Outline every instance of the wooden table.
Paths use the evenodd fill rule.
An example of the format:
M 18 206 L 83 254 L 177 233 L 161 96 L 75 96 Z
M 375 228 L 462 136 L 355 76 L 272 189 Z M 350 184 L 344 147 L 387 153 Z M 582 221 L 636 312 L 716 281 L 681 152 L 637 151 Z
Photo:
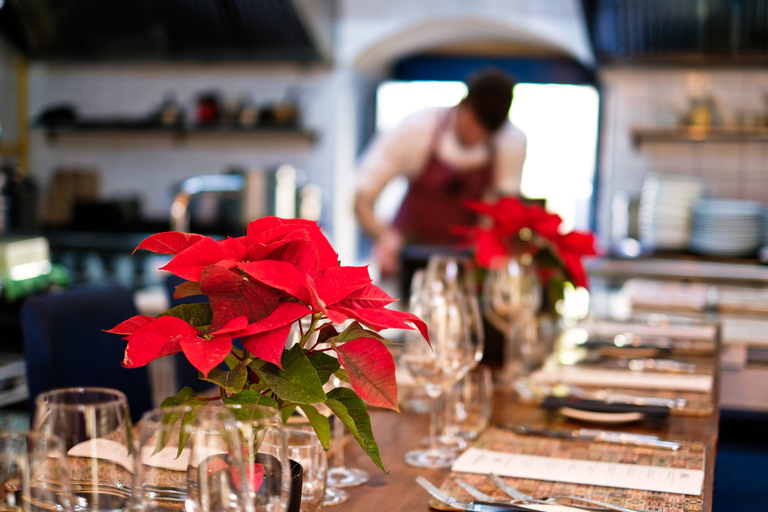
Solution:
M 429 415 L 406 412 L 398 413 L 377 409 L 370 411 L 373 428 L 388 474 L 383 474 L 354 442 L 349 443 L 346 452 L 347 466 L 365 469 L 371 474 L 371 480 L 363 486 L 348 488 L 349 500 L 338 506 L 328 508 L 329 512 L 366 511 L 429 511 L 429 495 L 414 482 L 420 474 L 438 486 L 449 473 L 448 469 L 425 469 L 408 466 L 403 461 L 403 456 L 407 451 L 420 448 L 420 442 L 427 435 Z M 716 397 L 715 414 L 706 418 L 673 416 L 657 424 L 645 423 L 622 425 L 620 430 L 642 433 L 653 433 L 663 439 L 700 441 L 706 445 L 706 462 L 703 495 L 705 512 L 711 512 L 712 506 L 713 483 L 719 416 Z M 556 413 L 549 413 L 532 405 L 518 403 L 512 392 L 496 391 L 494 399 L 494 412 L 491 424 L 520 424 L 561 428 L 582 428 L 585 424 L 570 421 Z M 716 377 L 714 389 L 719 389 Z

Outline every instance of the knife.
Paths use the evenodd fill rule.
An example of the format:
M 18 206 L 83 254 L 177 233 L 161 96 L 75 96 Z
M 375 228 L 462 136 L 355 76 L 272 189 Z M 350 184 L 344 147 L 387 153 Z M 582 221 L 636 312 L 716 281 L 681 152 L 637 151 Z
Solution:
M 588 441 L 593 441 L 644 446 L 676 450 L 681 448 L 682 444 L 678 442 L 660 440 L 657 436 L 631 433 L 627 432 L 608 431 L 591 429 L 557 429 L 535 428 L 519 425 L 503 425 L 502 428 L 509 430 L 521 435 L 530 435 L 564 439 Z

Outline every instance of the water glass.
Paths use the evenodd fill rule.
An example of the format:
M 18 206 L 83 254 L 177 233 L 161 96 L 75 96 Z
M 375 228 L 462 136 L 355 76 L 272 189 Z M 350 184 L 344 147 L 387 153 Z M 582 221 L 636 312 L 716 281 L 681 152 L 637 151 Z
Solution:
M 33 432 L 11 432 L 0 434 L 0 481 L 3 485 L 0 489 L 0 510 L 7 512 L 34 512 L 42 510 L 65 512 L 73 512 L 72 497 L 69 489 L 65 450 L 62 440 L 54 436 Z
M 276 409 L 254 404 L 231 404 L 224 406 L 234 413 L 239 431 L 245 468 L 245 473 L 250 484 L 250 498 L 255 512 L 274 512 L 283 511 L 288 507 L 291 494 L 291 468 L 286 447 L 282 421 Z M 269 453 L 263 443 L 268 434 L 271 442 L 283 447 L 273 453 Z
M 33 427 L 36 431 L 61 438 L 68 457 L 70 477 L 70 487 L 75 499 L 74 510 L 105 511 L 113 512 L 129 510 L 132 480 L 132 427 L 126 397 L 121 391 L 105 388 L 65 388 L 42 393 L 36 399 L 36 410 Z
M 328 467 L 326 454 L 316 434 L 312 431 L 289 427 L 284 428 L 285 436 L 285 446 L 287 450 L 287 457 L 301 464 L 303 472 L 303 476 L 300 512 L 313 512 L 322 508 L 327 482 Z M 277 456 L 282 449 L 279 441 L 275 437 L 272 432 L 268 432 L 262 444 L 264 452 Z

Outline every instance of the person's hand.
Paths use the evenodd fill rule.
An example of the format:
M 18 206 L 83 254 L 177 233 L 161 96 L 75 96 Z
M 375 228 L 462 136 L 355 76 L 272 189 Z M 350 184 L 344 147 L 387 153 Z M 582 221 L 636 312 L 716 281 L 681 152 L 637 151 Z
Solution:
M 404 239 L 401 233 L 396 230 L 390 228 L 377 240 L 372 249 L 372 253 L 379 266 L 382 278 L 396 273 L 400 270 L 400 252 L 404 244 Z

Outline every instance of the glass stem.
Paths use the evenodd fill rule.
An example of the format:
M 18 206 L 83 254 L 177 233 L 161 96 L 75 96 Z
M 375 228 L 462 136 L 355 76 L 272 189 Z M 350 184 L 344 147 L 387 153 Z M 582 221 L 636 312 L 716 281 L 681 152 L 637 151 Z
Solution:
M 429 438 L 429 450 L 432 452 L 439 452 L 438 435 L 438 428 L 440 420 L 440 415 L 443 410 L 443 401 L 444 393 L 442 393 L 433 400 L 433 404 L 430 415 Z
M 333 438 L 334 444 L 333 467 L 336 468 L 345 468 L 344 440 L 346 433 L 345 427 L 342 421 L 336 416 L 333 419 Z

